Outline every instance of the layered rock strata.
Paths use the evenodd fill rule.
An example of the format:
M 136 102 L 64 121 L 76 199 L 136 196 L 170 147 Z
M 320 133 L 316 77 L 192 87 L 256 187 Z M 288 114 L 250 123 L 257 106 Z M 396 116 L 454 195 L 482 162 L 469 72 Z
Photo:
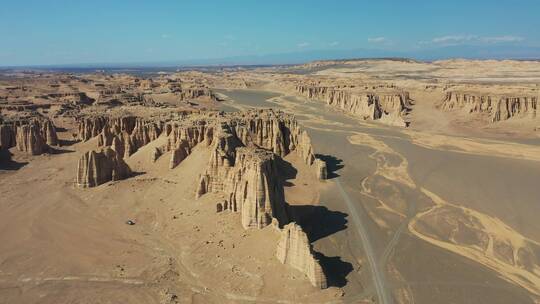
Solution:
M 233 157 L 227 155 L 226 150 L 216 147 L 212 154 L 207 172 L 201 176 L 196 196 L 209 192 L 221 192 L 225 194 L 229 206 L 232 211 L 240 211 L 242 225 L 245 229 L 254 228 L 262 228 L 271 224 L 273 218 L 277 219 L 279 223 L 286 223 L 288 219 L 282 182 L 279 177 L 275 154 L 262 149 L 253 149 L 245 147 L 240 147 L 235 150 Z
M 346 88 L 327 86 L 305 85 L 296 85 L 296 92 L 309 99 L 313 99 L 322 101 L 329 105 L 340 109 L 346 112 L 364 119 L 379 120 L 387 124 L 402 126 L 408 126 L 402 116 L 407 114 L 410 109 L 410 102 L 409 93 L 395 90 L 391 91 L 372 92 L 350 88 Z
M 318 260 L 315 256 L 311 245 L 306 234 L 299 225 L 295 223 L 291 223 L 281 228 L 281 235 L 277 247 L 276 256 L 281 263 L 288 265 L 300 271 L 306 275 L 313 286 L 322 289 L 327 288 L 327 279 L 321 266 Z
M 533 119 L 537 118 L 539 104 L 537 96 L 521 96 L 516 94 L 508 95 L 496 95 L 477 93 L 469 93 L 457 91 L 451 91 L 446 93 L 445 97 L 440 106 L 441 109 L 449 111 L 452 110 L 463 110 L 469 113 L 484 113 L 488 115 L 491 122 L 495 122 L 518 118 Z
M 127 164 L 123 161 L 122 157 L 115 152 L 112 148 L 107 147 L 99 151 L 89 151 L 83 154 L 78 163 L 78 168 L 76 182 L 77 186 L 83 188 L 94 187 L 107 182 L 119 180 L 127 178 L 131 173 L 131 171 Z

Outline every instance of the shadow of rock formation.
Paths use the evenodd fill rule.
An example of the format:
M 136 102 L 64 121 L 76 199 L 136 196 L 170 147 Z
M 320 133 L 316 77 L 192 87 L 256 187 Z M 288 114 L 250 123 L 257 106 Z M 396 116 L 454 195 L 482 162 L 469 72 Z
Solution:
M 292 179 L 296 178 L 297 173 L 297 169 L 293 167 L 291 163 L 285 160 L 280 157 L 277 157 L 276 160 L 281 181 L 282 181 L 284 187 L 291 187 L 295 184 L 287 180 Z
M 347 214 L 339 211 L 332 211 L 324 206 L 302 205 L 294 206 L 288 205 L 289 213 L 293 221 L 297 222 L 308 235 L 309 241 L 313 242 L 333 234 L 339 231 L 345 230 L 347 227 Z
M 27 162 L 17 162 L 12 160 L 12 156 L 13 154 L 8 150 L 4 149 L 0 149 L 0 170 L 17 170 L 23 167 L 29 163 Z
M 54 155 L 57 154 L 72 153 L 76 151 L 72 150 L 68 150 L 60 149 L 52 147 L 49 147 L 48 150 L 49 153 Z
M 62 146 L 70 146 L 75 144 L 77 143 L 81 141 L 79 140 L 77 140 L 73 139 L 75 140 L 60 139 L 59 141 L 59 145 Z
M 354 268 L 351 263 L 344 261 L 338 256 L 328 257 L 319 252 L 315 252 L 315 257 L 318 259 L 327 279 L 327 287 L 344 287 L 347 283 L 347 275 L 352 272 Z
M 326 163 L 327 169 L 327 179 L 330 179 L 335 178 L 340 176 L 336 173 L 336 172 L 344 167 L 344 166 L 341 159 L 335 157 L 330 155 L 320 154 L 316 154 L 316 157 L 322 160 Z

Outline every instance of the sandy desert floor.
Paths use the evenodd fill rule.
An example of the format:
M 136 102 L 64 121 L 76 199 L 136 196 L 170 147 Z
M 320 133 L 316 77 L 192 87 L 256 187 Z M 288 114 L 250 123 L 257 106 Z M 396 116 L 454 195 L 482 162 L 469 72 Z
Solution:
M 209 193 L 195 200 L 198 177 L 204 172 L 211 151 L 201 145 L 174 169 L 169 169 L 170 151 L 152 163 L 152 153 L 169 140 L 162 135 L 124 160 L 135 173 L 129 178 L 86 189 L 76 187 L 77 162 L 83 153 L 96 148 L 97 137 L 83 143 L 72 139 L 77 127 L 68 119 L 54 119 L 62 145 L 45 154 L 31 157 L 13 148 L 3 152 L 0 164 L 0 303 L 422 303 L 540 303 L 540 186 L 540 121 L 530 115 L 494 122 L 487 113 L 476 113 L 477 108 L 442 110 L 440 105 L 450 91 L 485 98 L 534 98 L 540 83 L 540 62 L 452 61 L 429 62 L 369 61 L 318 62 L 300 66 L 273 67 L 229 72 L 185 72 L 180 78 L 203 84 L 189 93 L 202 94 L 202 101 L 179 100 L 178 93 L 152 93 L 128 108 L 136 114 L 144 113 L 149 103 L 164 115 L 179 109 L 238 111 L 254 108 L 274 108 L 293 114 L 310 136 L 316 156 L 327 163 L 328 179 L 321 181 L 295 152 L 284 157 L 280 169 L 291 216 L 305 230 L 327 277 L 329 288 L 321 290 L 313 287 L 302 273 L 278 262 L 275 256 L 279 233 L 272 225 L 261 229 L 243 229 L 238 212 L 216 212 L 216 203 L 225 200 L 221 194 Z M 299 95 L 294 86 L 304 82 L 353 88 L 355 83 L 368 83 L 375 91 L 406 90 L 412 102 L 405 116 L 409 127 L 392 126 L 380 121 L 367 120 L 315 99 Z M 112 112 L 111 100 L 95 98 L 100 107 L 83 107 L 81 111 Z M 171 84 L 162 78 L 147 85 L 161 90 Z M 132 76 L 123 76 L 112 79 L 121 84 Z

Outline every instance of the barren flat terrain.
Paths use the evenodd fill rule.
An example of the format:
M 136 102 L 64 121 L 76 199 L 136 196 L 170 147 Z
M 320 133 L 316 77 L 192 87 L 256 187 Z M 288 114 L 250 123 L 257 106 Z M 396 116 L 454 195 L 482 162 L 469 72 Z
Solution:
M 478 61 L 347 60 L 314 62 L 302 65 L 175 72 L 146 75 L 103 73 L 39 73 L 7 71 L 0 81 L 0 303 L 488 303 L 538 303 L 540 299 L 540 187 L 540 124 L 539 107 L 540 63 L 529 61 Z

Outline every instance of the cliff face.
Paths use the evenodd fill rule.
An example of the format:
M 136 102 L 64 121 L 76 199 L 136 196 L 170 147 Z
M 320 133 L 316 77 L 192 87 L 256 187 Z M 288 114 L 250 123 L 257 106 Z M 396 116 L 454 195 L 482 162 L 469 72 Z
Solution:
M 97 116 L 99 117 L 91 117 L 83 118 L 78 120 L 78 136 L 80 140 L 86 141 L 96 136 L 101 133 L 104 127 L 107 122 L 107 117 Z
M 127 116 L 118 118 L 98 117 L 83 118 L 79 120 L 79 138 L 83 140 L 87 140 L 98 135 L 98 147 L 112 146 L 115 151 L 122 157 L 128 157 L 137 151 L 141 147 L 158 138 L 164 128 L 162 122 L 147 121 L 141 118 L 133 116 Z
M 131 171 L 127 165 L 119 155 L 111 148 L 107 147 L 99 151 L 89 151 L 83 154 L 78 163 L 78 171 L 76 181 L 77 186 L 84 188 L 89 187 L 94 187 L 109 181 L 114 181 L 124 179 L 130 175 Z
M 407 92 L 388 92 L 374 93 L 346 88 L 307 85 L 297 85 L 296 90 L 299 94 L 309 99 L 314 99 L 323 101 L 327 104 L 364 119 L 379 120 L 382 122 L 393 125 L 406 126 L 403 116 L 409 111 L 410 99 Z
M 39 127 L 35 124 L 30 124 L 17 127 L 17 131 L 16 142 L 18 150 L 25 152 L 31 155 L 38 155 L 44 153 L 47 147 L 45 141 L 40 132 Z
M 215 100 L 216 98 L 212 91 L 208 88 L 204 87 L 193 87 L 189 88 L 182 88 L 175 92 L 176 95 L 180 97 L 181 100 L 185 100 L 196 99 L 202 97 L 206 97 L 210 99 Z
M 277 219 L 280 224 L 288 221 L 282 183 L 279 177 L 275 155 L 271 152 L 261 149 L 255 149 L 244 147 L 238 147 L 238 143 L 232 137 L 227 138 L 222 138 L 217 141 L 211 155 L 206 173 L 201 176 L 196 195 L 198 197 L 208 192 L 221 192 L 225 194 L 231 210 L 241 212 L 242 225 L 245 229 L 252 228 L 262 228 L 270 224 L 273 218 Z
M 55 126 L 53 124 L 50 120 L 46 120 L 40 124 L 40 132 L 42 135 L 47 145 L 51 146 L 55 146 L 58 145 L 58 139 Z
M 281 236 L 277 246 L 276 256 L 281 263 L 289 265 L 305 274 L 313 286 L 323 289 L 327 287 L 327 279 L 321 266 L 313 253 L 312 247 L 305 233 L 300 226 L 295 223 L 290 223 L 281 229 Z
M 301 129 L 296 120 L 293 116 L 278 112 L 260 110 L 247 112 L 239 121 L 232 121 L 233 128 L 236 135 L 244 145 L 254 144 L 258 147 L 271 151 L 280 157 L 284 157 L 293 151 L 296 151 L 307 165 L 312 166 L 316 159 L 309 136 L 306 131 Z
M 489 115 L 491 122 L 497 122 L 517 118 L 536 119 L 539 105 L 537 96 L 520 96 L 516 95 L 508 96 L 499 96 L 487 94 L 475 93 L 468 93 L 456 91 L 449 91 L 442 102 L 439 107 L 444 110 L 463 110 L 469 113 L 485 113 Z

